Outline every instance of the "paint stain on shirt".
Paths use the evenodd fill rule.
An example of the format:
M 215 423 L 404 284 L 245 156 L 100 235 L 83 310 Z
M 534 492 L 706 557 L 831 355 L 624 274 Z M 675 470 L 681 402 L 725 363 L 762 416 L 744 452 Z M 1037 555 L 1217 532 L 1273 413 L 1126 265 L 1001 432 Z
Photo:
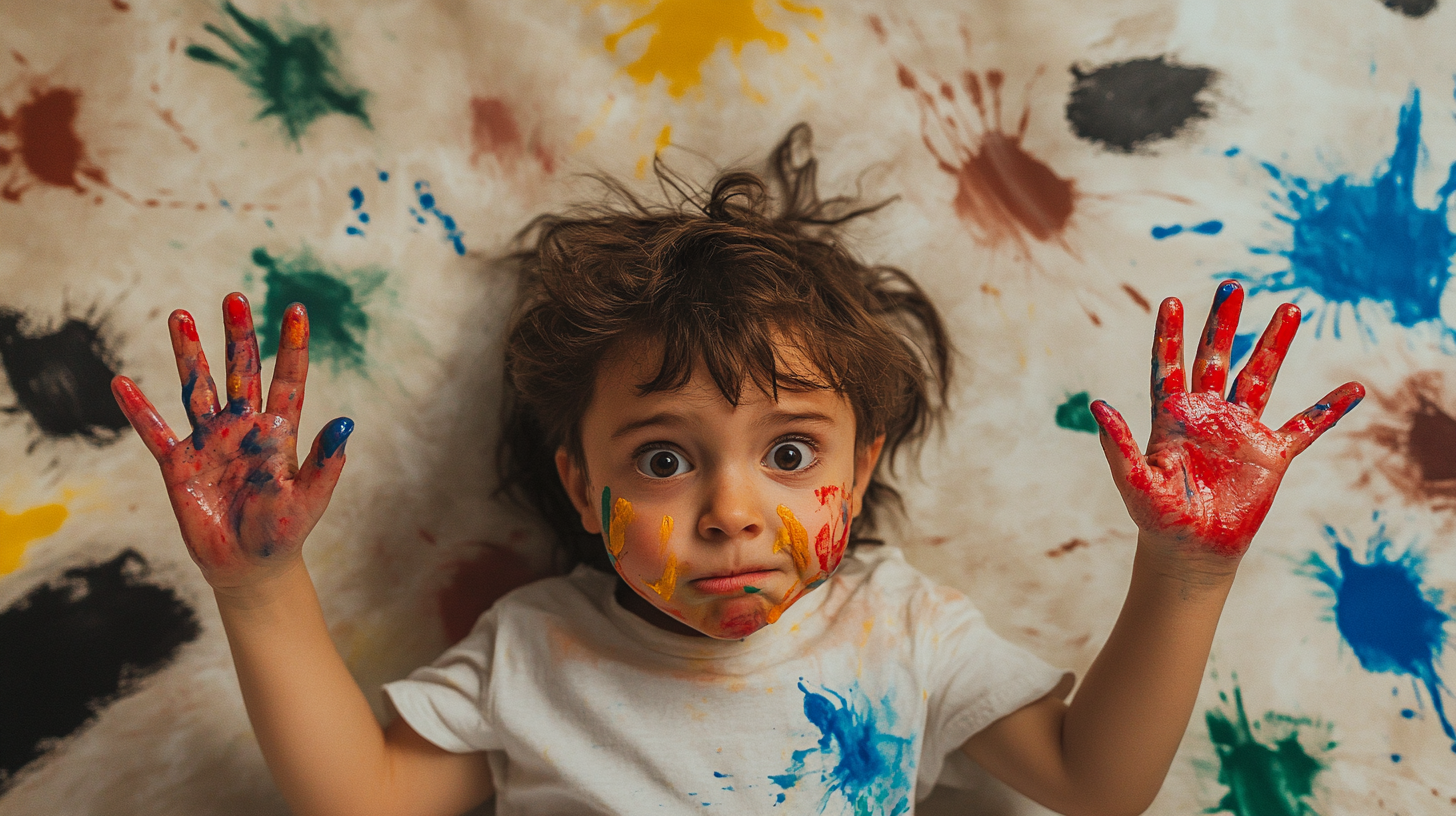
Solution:
M 784 792 L 775 797 L 781 803 L 789 795 L 818 798 L 816 803 L 796 806 L 795 811 L 898 815 L 910 812 L 915 768 L 914 735 L 900 736 L 892 731 L 895 720 L 892 699 L 888 696 L 876 704 L 855 686 L 847 696 L 826 688 L 814 691 L 801 680 L 797 686 L 804 695 L 803 711 L 807 720 L 821 735 L 813 746 L 791 752 L 791 763 L 785 773 L 769 776 L 770 782 Z
M 120 367 L 99 326 L 85 319 L 69 318 L 56 329 L 30 329 L 25 314 L 0 307 L 0 361 L 21 410 L 28 414 L 44 436 L 55 438 L 81 438 L 97 444 L 113 443 L 129 424 L 110 392 L 110 383 Z
M 1260 721 L 1250 722 L 1245 710 L 1241 690 L 1235 685 L 1232 712 L 1228 711 L 1229 697 L 1224 691 L 1219 694 L 1223 707 L 1207 711 L 1204 718 L 1218 758 L 1217 781 L 1228 789 L 1222 800 L 1205 812 L 1226 812 L 1241 816 L 1310 816 L 1314 813 L 1309 802 L 1314 790 L 1314 779 L 1327 767 L 1307 751 L 1300 739 L 1299 727 L 1309 731 L 1327 728 L 1310 720 L 1269 713 Z M 1335 747 L 1327 738 L 1315 753 L 1321 753 Z
M 1288 267 L 1265 274 L 1232 274 L 1247 283 L 1250 296 L 1262 292 L 1313 294 L 1325 303 L 1318 310 L 1301 303 L 1316 322 L 1318 334 L 1328 326 L 1338 338 L 1341 333 L 1340 315 L 1347 313 L 1370 335 L 1371 318 L 1377 315 L 1405 328 L 1434 323 L 1448 338 L 1454 333 L 1441 317 L 1440 302 L 1449 281 L 1451 259 L 1456 253 L 1456 237 L 1448 225 L 1448 202 L 1456 187 L 1456 164 L 1452 165 L 1430 208 L 1420 206 L 1415 197 L 1417 163 L 1422 150 L 1420 93 L 1417 89 L 1399 112 L 1395 148 L 1385 168 L 1366 183 L 1343 175 L 1326 182 L 1307 180 L 1264 161 L 1262 167 L 1282 189 L 1282 196 L 1271 194 L 1286 209 L 1275 216 L 1293 228 L 1287 245 L 1253 249 L 1256 254 L 1283 257 Z
M 284 312 L 291 303 L 302 303 L 308 310 L 311 359 L 328 360 L 336 370 L 364 371 L 367 361 L 365 342 L 371 326 L 370 318 L 364 307 L 385 282 L 388 273 L 381 269 L 369 267 L 346 271 L 324 264 L 307 246 L 292 254 L 273 255 L 260 246 L 252 251 L 252 263 L 262 269 L 266 292 L 261 319 L 256 328 L 260 351 L 265 358 L 276 354 Z
M 193 60 L 222 67 L 230 72 L 251 89 L 253 95 L 262 105 L 255 118 L 274 117 L 279 121 L 287 138 L 297 146 L 309 127 L 319 118 L 332 113 L 356 118 L 367 127 L 372 127 L 365 106 L 368 93 L 347 83 L 337 65 L 339 54 L 332 30 L 322 25 L 307 25 L 285 18 L 273 23 L 246 15 L 230 2 L 223 2 L 223 10 L 242 33 L 210 23 L 204 25 L 205 30 L 221 40 L 231 52 L 229 56 L 204 45 L 190 44 L 184 52 Z
M 726 45 L 736 60 L 750 44 L 760 44 L 772 53 L 785 51 L 789 44 L 788 33 L 770 27 L 757 10 L 754 0 L 716 0 L 708 4 L 696 0 L 658 0 L 648 12 L 632 21 L 624 28 L 605 37 L 604 46 L 608 52 L 615 53 L 621 39 L 640 29 L 653 29 L 643 54 L 622 69 L 639 85 L 649 85 L 660 75 L 665 81 L 667 93 L 674 98 L 680 98 L 703 83 L 703 67 L 717 50 Z M 781 1 L 776 5 L 795 16 L 823 19 L 822 9 Z M 750 98 L 762 98 L 747 85 L 746 77 L 743 85 Z
M 58 532 L 68 517 L 68 509 L 63 504 L 48 504 L 30 508 L 14 515 L 0 509 L 0 576 L 10 574 L 20 567 L 25 550 L 33 542 Z
M 1422 557 L 1412 548 L 1395 557 L 1384 523 L 1366 541 L 1367 559 L 1361 564 L 1333 527 L 1325 527 L 1325 536 L 1335 550 L 1335 564 L 1328 564 L 1319 553 L 1311 553 L 1302 571 L 1326 584 L 1334 596 L 1333 618 L 1340 633 L 1366 671 L 1407 676 L 1424 691 L 1445 735 L 1456 752 L 1456 732 L 1446 711 L 1444 696 L 1451 693 L 1437 671 L 1446 642 L 1445 627 L 1452 617 L 1442 606 L 1442 592 L 1424 582 Z

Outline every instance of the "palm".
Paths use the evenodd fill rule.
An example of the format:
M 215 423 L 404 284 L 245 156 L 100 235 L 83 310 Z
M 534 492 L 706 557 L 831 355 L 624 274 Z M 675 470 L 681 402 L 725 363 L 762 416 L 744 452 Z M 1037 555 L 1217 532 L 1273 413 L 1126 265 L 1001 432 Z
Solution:
M 296 455 L 297 429 L 307 365 L 307 318 L 301 306 L 291 307 L 285 318 L 277 369 L 269 393 L 267 413 L 260 410 L 257 346 L 245 300 L 235 294 L 224 303 L 228 332 L 228 404 L 221 407 L 190 316 L 178 310 L 169 321 L 192 434 L 179 442 L 132 381 L 119 377 L 113 387 L 122 408 L 157 458 L 184 539 L 193 558 L 214 586 L 234 586 L 283 569 L 295 561 L 305 538 L 326 507 L 344 458 L 334 455 L 353 424 L 344 418 L 327 424 L 302 469 Z
M 1140 453 L 1122 417 L 1100 400 L 1092 407 L 1103 431 L 1103 445 L 1129 512 L 1142 531 L 1181 550 L 1235 558 L 1244 553 L 1270 507 L 1284 473 L 1292 459 L 1359 402 L 1364 390 L 1358 383 L 1347 383 L 1275 431 L 1260 420 L 1276 375 L 1299 324 L 1299 310 L 1287 303 L 1277 311 L 1248 362 L 1224 398 L 1230 351 L 1242 300 L 1242 290 L 1233 281 L 1222 284 L 1200 341 L 1190 386 L 1185 382 L 1182 348 L 1182 306 L 1170 297 L 1160 309 L 1154 347 L 1152 432 L 1146 455 Z

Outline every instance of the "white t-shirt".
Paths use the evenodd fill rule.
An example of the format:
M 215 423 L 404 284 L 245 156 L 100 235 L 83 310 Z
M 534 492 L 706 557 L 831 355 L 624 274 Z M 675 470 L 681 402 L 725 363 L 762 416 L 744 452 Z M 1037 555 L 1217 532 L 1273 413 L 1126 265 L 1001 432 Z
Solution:
M 397 712 L 423 737 L 450 752 L 488 751 L 497 790 L 497 816 L 669 813 L 790 814 L 909 814 L 937 781 L 947 756 L 978 730 L 1055 689 L 1065 674 L 996 635 L 962 593 L 936 584 L 908 565 L 895 547 L 860 547 L 825 584 L 790 607 L 777 622 L 740 641 L 722 641 L 663 632 L 614 601 L 615 576 L 581 566 L 569 576 L 543 580 L 511 592 L 480 618 L 472 632 L 430 665 L 384 687 Z

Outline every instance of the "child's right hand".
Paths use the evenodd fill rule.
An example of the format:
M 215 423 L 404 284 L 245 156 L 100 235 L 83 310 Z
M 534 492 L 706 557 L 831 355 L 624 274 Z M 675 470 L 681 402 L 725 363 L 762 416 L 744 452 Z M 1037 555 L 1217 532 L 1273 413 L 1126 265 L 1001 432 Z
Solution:
M 344 464 L 344 443 L 353 429 L 353 421 L 341 417 L 326 424 L 300 468 L 295 449 L 308 363 L 308 319 L 302 303 L 289 306 L 283 320 L 275 373 L 269 389 L 267 411 L 262 411 L 259 352 L 247 299 L 234 292 L 223 303 L 227 342 L 227 406 L 220 406 L 192 316 L 181 309 L 170 315 L 169 326 L 192 434 L 180 442 L 136 384 L 124 375 L 114 378 L 111 388 L 121 408 L 159 464 L 185 542 L 192 557 L 214 589 L 238 589 L 256 586 L 294 566 L 300 559 L 301 546 L 327 506 Z

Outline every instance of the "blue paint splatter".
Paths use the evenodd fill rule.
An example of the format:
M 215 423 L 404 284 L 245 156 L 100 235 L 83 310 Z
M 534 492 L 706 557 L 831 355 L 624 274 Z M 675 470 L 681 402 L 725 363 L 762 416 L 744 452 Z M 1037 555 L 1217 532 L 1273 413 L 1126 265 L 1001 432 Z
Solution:
M 463 233 L 458 227 L 454 218 L 440 210 L 428 182 L 422 180 L 416 182 L 414 186 L 417 197 L 418 208 L 411 207 L 410 211 L 420 225 L 427 224 L 426 214 L 434 216 L 445 230 L 447 240 L 451 242 L 457 255 L 463 255 L 467 252 L 463 240 Z
M 1251 249 L 1255 254 L 1283 256 L 1289 263 L 1285 270 L 1264 274 L 1233 273 L 1233 277 L 1248 282 L 1250 295 L 1262 292 L 1296 292 L 1295 301 L 1307 293 L 1319 297 L 1328 308 L 1319 310 L 1317 336 L 1331 319 L 1334 336 L 1340 337 L 1339 318 L 1345 306 L 1373 341 L 1364 305 L 1376 304 L 1389 319 L 1406 328 L 1433 322 L 1447 339 L 1456 336 L 1440 314 L 1440 301 L 1450 279 L 1450 259 L 1456 252 L 1456 237 L 1447 224 L 1447 206 L 1456 186 L 1456 163 L 1451 166 L 1430 210 L 1417 205 L 1414 192 L 1420 145 L 1421 112 L 1419 91 L 1414 90 L 1399 114 L 1396 146 L 1384 170 L 1374 175 L 1367 185 L 1343 175 L 1319 185 L 1265 162 L 1261 166 L 1283 190 L 1270 196 L 1288 211 L 1275 213 L 1275 217 L 1293 228 L 1287 247 Z
M 388 182 L 390 177 L 388 172 L 383 170 L 379 170 L 377 175 L 380 182 Z
M 1224 151 L 1224 157 L 1233 157 L 1239 155 L 1241 151 L 1241 147 L 1233 146 Z
M 801 679 L 798 686 L 804 695 L 804 714 L 822 735 L 815 746 L 793 752 L 791 765 L 785 774 L 768 777 L 774 785 L 787 790 L 806 780 L 817 780 L 825 791 L 817 812 L 830 812 L 829 802 L 838 795 L 851 806 L 846 812 L 857 814 L 881 813 L 896 816 L 909 812 L 915 762 L 913 750 L 914 736 L 898 736 L 884 729 L 894 726 L 894 705 L 888 694 L 880 703 L 881 714 L 876 714 L 876 707 L 856 686 L 850 693 L 854 700 L 826 688 L 822 694 L 809 689 Z M 811 757 L 817 767 L 808 769 Z
M 1232 344 L 1231 351 L 1230 366 L 1237 366 L 1252 349 L 1259 334 L 1251 332 L 1252 333 L 1236 334 Z
M 362 209 L 365 197 L 361 187 L 355 186 L 350 189 L 348 193 L 352 209 L 359 224 L 346 226 L 346 234 L 353 236 L 367 237 L 362 227 L 370 222 L 370 214 Z
M 1325 527 L 1325 535 L 1335 549 L 1336 566 L 1329 565 L 1319 554 L 1311 554 L 1304 567 L 1305 573 L 1324 582 L 1334 592 L 1333 620 L 1365 670 L 1374 673 L 1385 672 L 1409 676 L 1425 688 L 1447 738 L 1456 741 L 1456 730 L 1447 716 L 1442 695 L 1450 692 L 1436 670 L 1446 641 L 1445 624 L 1452 618 L 1442 607 L 1442 591 L 1423 584 L 1423 558 L 1410 548 L 1396 558 L 1389 555 L 1392 545 L 1383 522 L 1367 540 L 1366 563 L 1359 563 L 1333 527 Z
M 1217 235 L 1222 231 L 1224 224 L 1218 220 L 1211 220 L 1190 226 L 1172 225 L 1165 227 L 1154 226 L 1151 231 L 1153 239 L 1162 240 L 1186 232 L 1207 235 Z

